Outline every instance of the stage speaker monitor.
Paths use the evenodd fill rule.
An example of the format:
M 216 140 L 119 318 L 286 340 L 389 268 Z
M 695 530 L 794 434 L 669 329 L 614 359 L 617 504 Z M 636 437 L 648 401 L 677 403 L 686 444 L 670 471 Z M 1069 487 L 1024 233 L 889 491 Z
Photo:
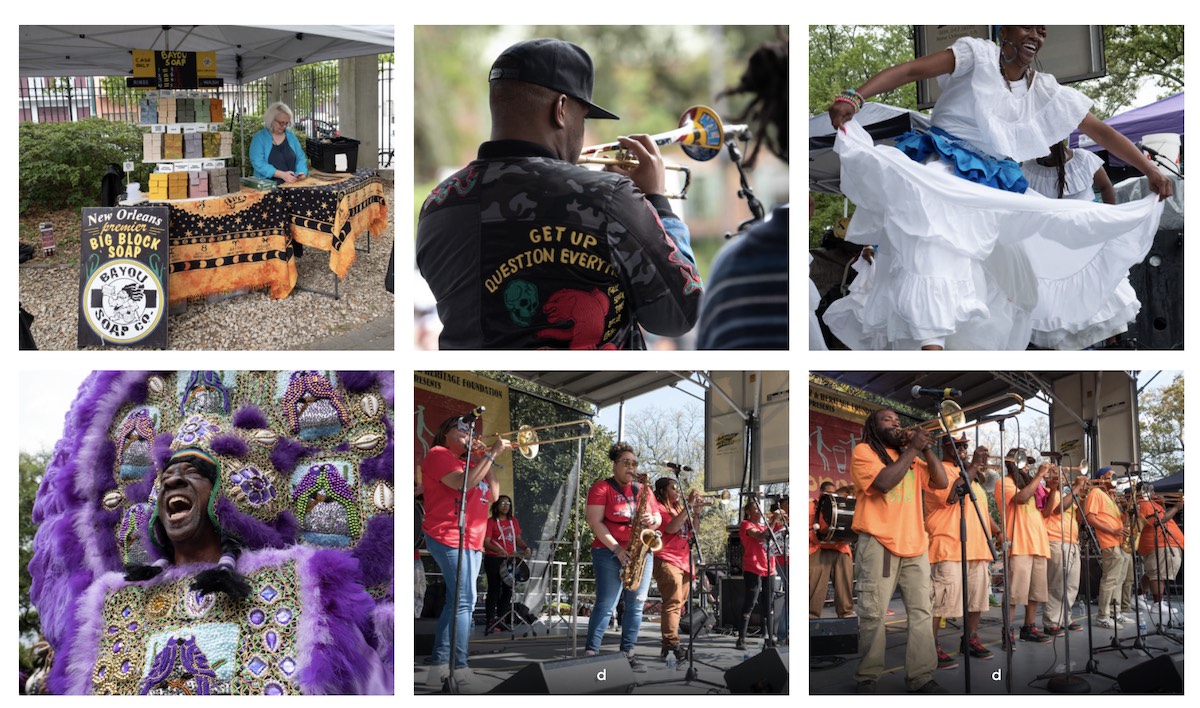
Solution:
M 414 619 L 415 655 L 420 656 L 432 655 L 435 641 L 436 627 L 437 620 L 432 618 L 426 619 Z
M 742 609 L 745 592 L 745 576 L 722 578 L 720 586 L 720 626 L 740 627 Z M 782 616 L 785 606 L 783 594 L 777 592 L 774 599 L 773 612 L 776 619 Z M 760 603 L 755 603 L 751 616 L 751 626 L 756 627 L 761 625 Z M 777 580 L 773 586 L 777 589 L 781 586 Z
M 550 694 L 555 695 L 625 693 L 636 684 L 633 672 L 624 653 L 614 652 L 591 657 L 531 663 L 494 688 L 490 693 L 505 694 Z
M 789 687 L 788 647 L 774 647 L 767 649 L 725 672 L 724 676 L 727 686 L 732 693 L 787 694 Z
M 679 624 L 679 632 L 689 634 L 693 637 L 699 637 L 708 632 L 714 626 L 714 621 L 711 615 L 706 611 L 700 608 L 692 608 L 691 612 L 681 617 Z
M 1177 666 L 1170 656 L 1162 655 L 1133 667 L 1121 673 L 1117 676 L 1121 694 L 1149 694 L 1153 693 L 1176 694 L 1184 694 L 1181 667 Z
M 832 618 L 828 619 L 810 619 L 810 656 L 850 655 L 858 653 L 858 627 L 857 618 Z

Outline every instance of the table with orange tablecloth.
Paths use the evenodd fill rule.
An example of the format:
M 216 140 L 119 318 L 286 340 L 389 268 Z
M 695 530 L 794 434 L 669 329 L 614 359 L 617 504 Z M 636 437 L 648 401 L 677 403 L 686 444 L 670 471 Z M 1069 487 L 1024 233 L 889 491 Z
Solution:
M 284 195 L 284 216 L 291 227 L 291 235 L 299 243 L 329 252 L 329 267 L 340 278 L 344 278 L 355 259 L 355 242 L 357 237 L 368 231 L 375 236 L 381 235 L 387 227 L 387 207 L 383 184 L 374 169 L 360 169 L 352 174 L 328 174 L 314 171 L 303 181 L 293 184 L 282 184 L 278 190 Z

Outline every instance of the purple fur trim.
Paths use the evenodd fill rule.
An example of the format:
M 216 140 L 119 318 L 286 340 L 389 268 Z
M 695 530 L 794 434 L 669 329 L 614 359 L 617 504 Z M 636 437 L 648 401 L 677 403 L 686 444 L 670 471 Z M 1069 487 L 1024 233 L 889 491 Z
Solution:
M 378 379 L 381 394 L 390 406 L 394 407 L 394 371 L 379 371 Z
M 394 577 L 394 518 L 390 516 L 376 516 L 369 520 L 363 536 L 353 549 L 353 556 L 357 559 L 362 571 L 361 583 L 365 586 L 371 586 L 383 583 Z
M 235 435 L 220 435 L 213 439 L 210 446 L 210 450 L 215 454 L 236 457 L 245 457 L 249 452 L 249 447 L 245 441 Z
M 221 527 L 224 531 L 233 535 L 248 549 L 265 548 L 281 548 L 295 543 L 298 525 L 291 511 L 285 510 L 272 522 L 268 523 L 240 511 L 231 499 L 222 496 L 217 500 L 216 513 Z
M 155 462 L 155 466 L 156 470 L 163 470 L 173 453 L 171 448 L 174 438 L 173 433 L 165 432 L 156 436 L 152 446 L 152 455 Z
M 94 478 L 88 483 L 98 499 L 102 497 L 104 493 L 117 487 L 117 483 L 113 473 L 116 456 L 116 446 L 112 441 L 107 439 L 97 445 L 94 461 L 90 470 Z
M 238 428 L 254 430 L 268 428 L 268 422 L 265 416 L 261 410 L 255 406 L 251 405 L 247 405 L 235 412 L 233 419 L 233 425 Z
M 307 453 L 307 449 L 302 444 L 288 438 L 281 438 L 272 450 L 270 456 L 270 460 L 275 467 L 286 475 L 290 475 L 299 460 Z
M 378 603 L 372 611 L 373 637 L 376 650 L 384 666 L 385 676 L 394 676 L 394 646 L 395 626 L 394 603 Z
M 376 373 L 371 371 L 339 371 L 337 374 L 338 380 L 347 391 L 355 393 L 364 391 L 368 389 L 375 383 L 376 377 Z
M 367 642 L 363 632 L 370 631 L 370 616 L 375 602 L 360 586 L 351 582 L 359 573 L 356 562 L 341 551 L 322 549 L 313 552 L 309 562 L 303 564 L 299 574 L 304 605 L 297 638 L 297 655 L 308 659 L 296 674 L 306 693 L 329 694 L 362 693 L 377 684 L 382 668 L 379 657 Z
M 382 453 L 375 457 L 364 460 L 360 465 L 360 472 L 364 482 L 379 480 L 390 482 L 394 479 L 394 434 L 390 419 L 384 419 L 387 433 L 387 443 Z
M 154 486 L 155 478 L 153 474 L 149 474 L 141 480 L 130 484 L 125 487 L 125 494 L 126 498 L 133 502 L 137 503 L 149 501 L 150 494 Z

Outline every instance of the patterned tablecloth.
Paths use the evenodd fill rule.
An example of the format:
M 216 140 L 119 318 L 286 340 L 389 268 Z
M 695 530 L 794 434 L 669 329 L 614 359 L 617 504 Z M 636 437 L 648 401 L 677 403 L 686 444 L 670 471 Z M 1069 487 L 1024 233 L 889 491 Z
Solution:
M 283 192 L 285 217 L 291 226 L 293 238 L 301 244 L 330 252 L 330 269 L 343 279 L 355 259 L 355 239 L 369 230 L 372 235 L 380 236 L 387 227 L 387 208 L 383 185 L 375 170 L 361 169 L 352 174 L 328 174 L 314 171 L 299 185 L 282 184 L 278 191 Z
M 170 204 L 170 274 L 169 296 L 171 304 L 245 288 L 269 287 L 272 300 L 287 297 L 295 286 L 297 278 L 292 241 L 330 252 L 330 269 L 343 279 L 355 259 L 354 239 L 367 231 L 379 236 L 387 227 L 387 209 L 383 186 L 374 170 L 362 169 L 353 174 L 335 175 L 314 172 L 301 185 L 284 185 L 267 193 L 245 189 L 238 194 Z

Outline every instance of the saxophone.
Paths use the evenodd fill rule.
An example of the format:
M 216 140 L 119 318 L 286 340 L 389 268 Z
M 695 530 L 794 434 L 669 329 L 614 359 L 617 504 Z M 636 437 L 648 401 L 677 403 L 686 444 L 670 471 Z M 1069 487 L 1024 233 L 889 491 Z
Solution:
M 629 540 L 626 545 L 627 561 L 621 571 L 621 581 L 626 590 L 637 590 L 640 586 L 644 571 L 647 556 L 652 552 L 660 550 L 663 544 L 660 531 L 644 528 L 641 521 L 647 503 L 649 490 L 649 475 L 638 476 L 641 487 L 638 497 L 637 509 L 631 523 Z

